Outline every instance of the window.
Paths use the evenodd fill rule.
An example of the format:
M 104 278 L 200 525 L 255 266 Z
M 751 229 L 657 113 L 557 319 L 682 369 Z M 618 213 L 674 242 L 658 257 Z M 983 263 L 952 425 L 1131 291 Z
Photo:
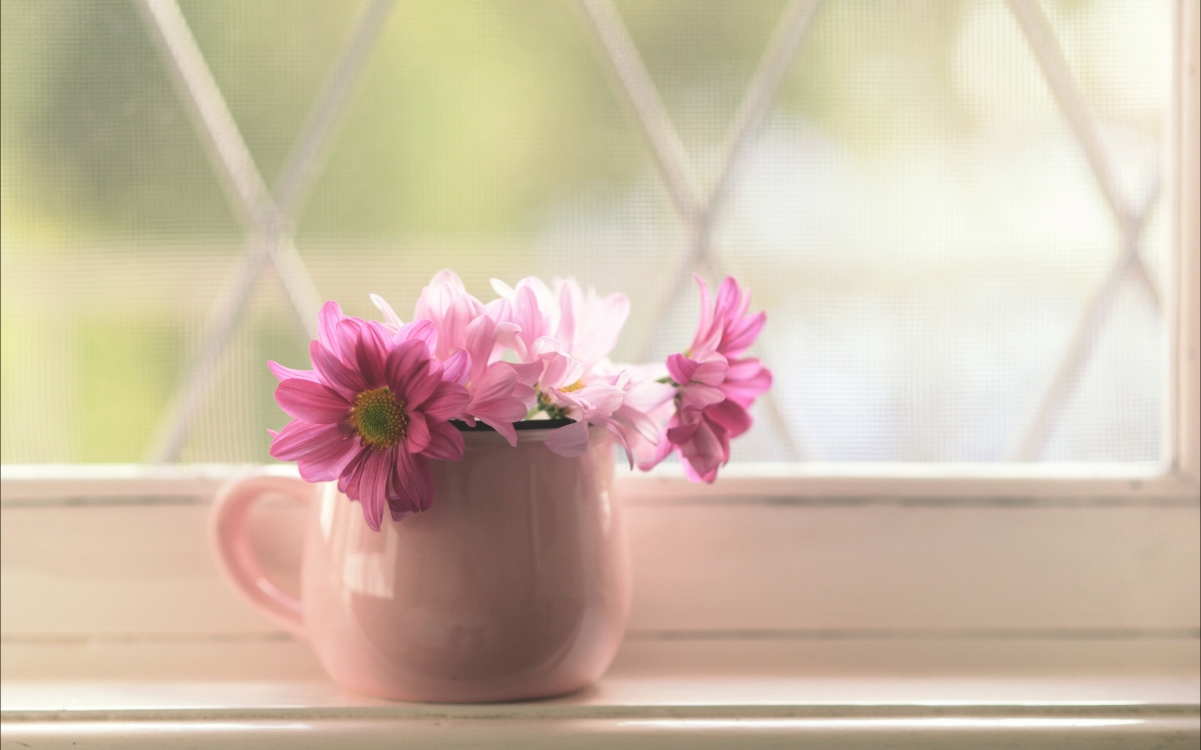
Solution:
M 949 669 L 1173 671 L 1195 676 L 1198 632 L 1199 306 L 1198 2 L 1083 0 L 672 3 L 302 2 L 7 2 L 1 4 L 0 254 L 5 660 L 27 678 L 167 671 L 177 644 L 229 644 L 249 658 L 205 663 L 203 675 L 239 680 L 272 658 L 289 676 L 308 652 L 251 615 L 217 579 L 200 532 L 214 488 L 242 463 L 267 461 L 265 429 L 282 425 L 265 360 L 301 366 L 317 300 L 338 298 L 352 314 L 373 315 L 367 293 L 385 294 L 403 314 L 431 274 L 449 265 L 484 295 L 488 277 L 567 274 L 631 297 L 634 310 L 618 360 L 664 355 L 689 340 L 690 272 L 738 274 L 771 317 L 758 351 L 777 372 L 775 394 L 716 485 L 691 485 L 670 465 L 624 479 L 636 583 L 628 643 L 635 659 L 648 640 L 740 668 L 752 640 L 828 672 Z
M 404 310 L 433 271 L 451 265 L 482 295 L 489 276 L 574 274 L 605 291 L 627 291 L 635 309 L 618 359 L 643 360 L 681 348 L 695 302 L 689 275 L 736 274 L 750 285 L 771 319 L 758 351 L 776 371 L 777 385 L 734 455 L 737 462 L 806 462 L 820 474 L 871 474 L 866 466 L 826 469 L 826 463 L 1108 462 L 1110 474 L 1153 476 L 1174 462 L 1182 432 L 1176 359 L 1179 194 L 1176 113 L 1178 7 L 1171 2 L 955 1 L 864 5 L 843 0 L 745 3 L 420 4 L 175 3 L 152 0 L 143 5 L 7 3 L 4 10 L 3 193 L 3 461 L 8 464 L 148 461 L 239 462 L 267 460 L 264 429 L 281 425 L 266 359 L 302 366 L 317 300 L 336 297 L 352 313 L 372 314 L 365 295 L 379 291 Z M 746 468 L 756 475 L 815 470 Z

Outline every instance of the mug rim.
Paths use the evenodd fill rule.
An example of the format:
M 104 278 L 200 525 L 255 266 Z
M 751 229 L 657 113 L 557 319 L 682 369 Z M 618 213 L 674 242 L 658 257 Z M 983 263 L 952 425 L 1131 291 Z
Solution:
M 519 431 L 532 430 L 555 429 L 573 424 L 576 420 L 568 418 L 525 420 L 512 423 L 515 429 Z M 476 426 L 470 426 L 461 420 L 451 419 L 450 423 L 461 432 L 496 432 L 494 428 L 481 421 L 477 421 Z
M 574 420 L 533 420 L 537 427 L 517 428 L 516 436 L 518 444 L 543 443 L 557 428 L 574 423 Z M 485 429 L 471 428 L 465 426 L 459 430 L 466 444 L 479 446 L 490 445 L 509 445 L 505 437 L 489 426 Z M 590 440 L 602 440 L 611 434 L 603 427 L 589 424 L 587 427 Z M 528 424 L 519 422 L 514 425 Z

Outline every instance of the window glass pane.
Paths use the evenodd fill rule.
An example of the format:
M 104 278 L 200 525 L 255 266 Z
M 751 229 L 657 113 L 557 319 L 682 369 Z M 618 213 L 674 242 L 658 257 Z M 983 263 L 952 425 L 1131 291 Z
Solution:
M 1160 457 L 1168 345 L 1156 290 L 1168 289 L 1173 238 L 1171 125 L 1175 55 L 1173 4 L 1167 0 L 1045 0 L 1033 3 L 1048 23 L 1135 231 L 1125 235 L 1080 141 L 1011 8 L 1000 0 L 869 3 L 829 0 L 818 5 L 756 134 L 735 162 L 707 234 L 680 217 L 586 13 L 573 4 L 405 1 L 391 9 L 316 173 L 291 219 L 295 244 L 322 299 L 337 299 L 352 315 L 375 316 L 366 295 L 380 292 L 405 316 L 432 273 L 450 266 L 483 298 L 491 277 L 574 275 L 602 292 L 625 291 L 634 310 L 614 359 L 659 358 L 688 346 L 698 307 L 693 285 L 673 300 L 673 282 L 701 239 L 709 254 L 697 269 L 712 283 L 729 272 L 749 286 L 770 320 L 756 350 L 775 371 L 774 402 L 760 401 L 753 431 L 735 444 L 734 460 L 930 461 L 1089 460 L 1146 461 Z M 151 454 L 188 364 L 197 354 L 209 314 L 243 264 L 249 233 L 145 16 L 134 3 L 13 1 L 3 3 L 0 191 L 2 458 L 5 463 L 138 461 Z M 276 185 L 357 17 L 352 3 L 181 1 L 181 10 L 265 183 Z M 725 169 L 730 126 L 786 6 L 777 2 L 617 2 L 616 6 L 689 158 L 697 192 L 704 197 Z M 187 461 L 266 461 L 269 430 L 283 425 L 265 360 L 307 367 L 306 339 L 273 272 L 266 270 L 228 344 L 180 456 Z M 1138 257 L 1107 287 L 1132 240 Z M 1088 310 L 1095 324 L 1072 344 Z

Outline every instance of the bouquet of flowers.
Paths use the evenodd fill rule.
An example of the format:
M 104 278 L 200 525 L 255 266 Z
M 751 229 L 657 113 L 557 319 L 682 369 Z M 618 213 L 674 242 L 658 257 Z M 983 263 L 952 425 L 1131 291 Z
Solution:
M 385 505 L 395 521 L 430 507 L 434 491 L 428 459 L 458 460 L 466 449 L 461 430 L 484 423 L 516 445 L 515 422 L 556 419 L 545 446 L 563 456 L 578 456 L 588 450 L 590 424 L 611 431 L 625 450 L 630 466 L 647 470 L 677 452 L 690 480 L 712 482 L 729 457 L 730 441 L 750 429 L 750 404 L 771 386 L 771 372 L 755 358 L 744 356 L 765 324 L 765 313 L 749 314 L 750 297 L 733 278 L 725 278 L 714 301 L 700 277 L 701 319 L 690 347 L 660 363 L 624 366 L 608 360 L 629 313 L 629 301 L 622 293 L 599 297 L 592 287 L 585 292 L 574 279 L 555 279 L 551 287 L 531 276 L 512 287 L 493 279 L 498 298 L 485 304 L 467 293 L 458 275 L 444 269 L 421 291 L 411 322 L 405 324 L 382 297 L 370 296 L 385 318 L 380 322 L 344 315 L 336 302 L 326 302 L 319 315 L 319 338 L 309 344 L 313 370 L 294 370 L 270 361 L 269 367 L 280 381 L 275 394 L 278 405 L 294 419 L 272 437 L 271 456 L 298 463 L 300 475 L 309 482 L 337 481 L 340 492 L 361 503 L 368 526 L 379 531 Z

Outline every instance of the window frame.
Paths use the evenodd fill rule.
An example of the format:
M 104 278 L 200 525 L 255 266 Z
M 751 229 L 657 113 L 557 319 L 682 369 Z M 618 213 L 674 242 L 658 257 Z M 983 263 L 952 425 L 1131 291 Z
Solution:
M 1089 463 L 868 463 L 864 462 L 740 463 L 726 467 L 714 485 L 690 483 L 678 467 L 663 465 L 646 474 L 620 475 L 626 500 L 641 504 L 851 501 L 1011 502 L 1072 501 L 1197 504 L 1201 490 L 1201 212 L 1201 105 L 1198 25 L 1201 20 L 1200 0 L 1180 0 L 1178 7 L 1177 113 L 1174 137 L 1177 146 L 1175 279 L 1169 294 L 1175 314 L 1167 321 L 1172 345 L 1164 420 L 1166 454 L 1160 462 L 1119 464 Z M 185 498 L 208 498 L 225 479 L 245 471 L 246 465 L 52 465 L 0 466 L 0 501 L 5 507 L 36 504 L 176 503 Z M 271 471 L 293 474 L 293 467 L 279 465 Z

